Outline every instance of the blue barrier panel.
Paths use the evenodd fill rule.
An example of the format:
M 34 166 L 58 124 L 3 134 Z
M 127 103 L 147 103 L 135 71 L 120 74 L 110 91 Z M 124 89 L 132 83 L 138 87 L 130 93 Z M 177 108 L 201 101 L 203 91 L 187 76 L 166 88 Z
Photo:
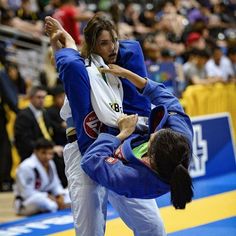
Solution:
M 208 178 L 210 177 L 228 173 L 236 170 L 236 166 L 234 145 L 230 117 L 228 113 L 221 113 L 219 114 L 197 117 L 192 118 L 193 127 L 194 131 L 193 150 L 193 158 L 190 167 L 190 173 L 193 178 Z

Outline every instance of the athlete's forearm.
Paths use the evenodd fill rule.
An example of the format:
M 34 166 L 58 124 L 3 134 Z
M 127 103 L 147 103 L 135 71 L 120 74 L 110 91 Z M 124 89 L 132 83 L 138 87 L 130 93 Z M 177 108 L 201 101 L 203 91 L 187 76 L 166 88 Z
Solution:
M 126 78 L 137 87 L 137 88 L 142 89 L 146 86 L 147 80 L 144 78 L 136 74 L 131 71 L 124 69 L 123 76 L 125 78 Z
M 108 64 L 109 68 L 100 68 L 100 72 L 103 73 L 110 73 L 116 76 L 128 79 L 131 83 L 135 85 L 137 88 L 142 89 L 145 87 L 147 82 L 146 79 L 131 71 L 127 69 L 121 67 L 115 64 Z
M 123 131 L 121 131 L 116 137 L 122 142 L 123 141 L 130 136 L 130 132 L 128 132 L 125 130 Z

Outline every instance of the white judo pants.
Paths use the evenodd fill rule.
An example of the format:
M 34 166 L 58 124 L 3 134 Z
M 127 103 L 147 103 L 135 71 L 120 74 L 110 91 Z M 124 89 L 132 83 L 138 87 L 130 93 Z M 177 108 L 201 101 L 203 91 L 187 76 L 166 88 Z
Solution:
M 15 200 L 14 203 L 14 207 L 17 214 L 21 215 L 28 216 L 43 212 L 54 212 L 58 210 L 58 206 L 57 203 L 49 198 L 47 193 L 35 193 L 33 194 L 25 200 Z M 66 204 L 70 204 L 71 201 L 70 200 L 68 190 L 65 189 L 64 192 L 63 197 L 64 195 L 64 203 Z
M 85 173 L 80 166 L 81 154 L 78 148 L 77 140 L 75 142 L 67 144 L 64 149 L 65 172 L 68 179 L 68 187 L 71 199 L 72 211 L 74 220 L 74 224 L 77 236 L 103 236 L 105 232 L 106 217 L 107 209 L 107 202 L 108 200 L 129 228 L 133 230 L 135 236 L 164 236 L 166 235 L 163 223 L 155 199 L 149 199 L 151 200 L 128 198 L 124 197 L 106 189 L 89 178 Z

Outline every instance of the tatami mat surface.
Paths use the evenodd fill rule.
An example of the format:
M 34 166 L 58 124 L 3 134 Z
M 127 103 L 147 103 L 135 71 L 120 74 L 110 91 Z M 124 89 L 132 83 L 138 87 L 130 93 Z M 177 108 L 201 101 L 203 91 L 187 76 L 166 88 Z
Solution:
M 161 214 L 163 218 L 167 232 L 169 236 L 197 236 L 201 235 L 208 236 L 236 236 L 236 230 L 236 173 L 230 173 L 225 175 L 212 178 L 207 180 L 195 181 L 194 185 L 195 191 L 195 197 L 192 203 L 190 203 L 184 211 L 176 211 L 173 207 L 169 205 L 169 196 L 168 194 L 156 200 L 161 209 Z M 0 224 L 0 235 L 39 235 L 70 236 L 74 235 L 72 219 L 70 211 L 62 211 L 51 214 L 43 214 L 27 218 L 20 219 L 16 219 L 13 214 L 12 210 L 8 209 L 8 217 L 3 217 L 7 212 L 6 206 L 11 206 L 12 202 L 12 196 L 5 200 L 5 208 L 0 207 L 1 222 L 8 221 Z M 108 207 L 108 216 L 106 236 L 130 236 L 134 234 L 127 228 L 110 205 Z M 0 196 L 2 206 L 3 193 Z

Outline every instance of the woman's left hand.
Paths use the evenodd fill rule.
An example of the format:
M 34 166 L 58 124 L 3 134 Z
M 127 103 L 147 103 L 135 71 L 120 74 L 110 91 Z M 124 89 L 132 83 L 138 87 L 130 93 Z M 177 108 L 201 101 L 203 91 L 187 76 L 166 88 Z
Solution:
M 117 123 L 120 130 L 120 134 L 117 137 L 121 139 L 122 141 L 131 135 L 134 131 L 138 120 L 138 116 L 137 114 L 133 115 L 129 115 L 123 114 L 118 118 Z

